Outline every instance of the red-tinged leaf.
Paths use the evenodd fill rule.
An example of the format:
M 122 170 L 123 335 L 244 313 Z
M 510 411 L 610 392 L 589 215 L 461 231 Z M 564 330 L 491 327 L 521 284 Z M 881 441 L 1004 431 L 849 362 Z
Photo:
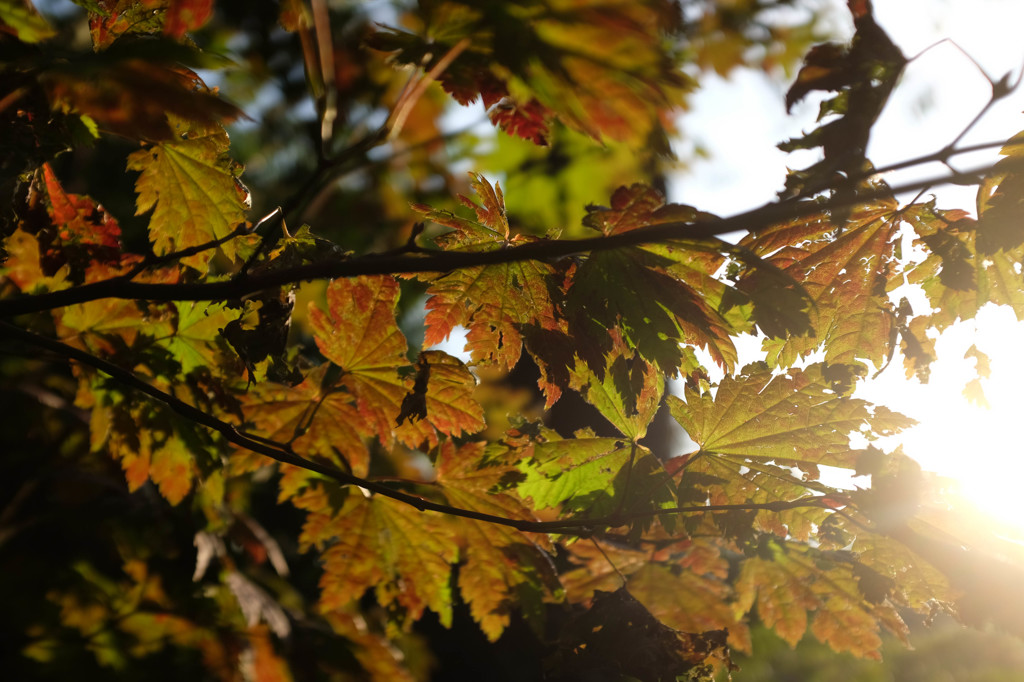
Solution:
M 142 173 L 136 181 L 137 201 L 136 216 L 152 210 L 149 229 L 155 252 L 160 255 L 204 244 L 231 234 L 245 219 L 248 195 L 237 179 L 241 168 L 227 156 L 228 136 L 217 124 L 208 126 L 178 124 L 179 138 L 170 141 L 158 143 L 129 155 L 127 168 Z M 215 250 L 207 250 L 183 259 L 184 263 L 202 271 L 206 270 Z M 229 258 L 236 253 L 232 242 L 227 240 L 220 248 Z
M 255 385 L 242 399 L 242 408 L 245 420 L 260 435 L 282 444 L 290 443 L 295 451 L 304 456 L 316 455 L 344 468 L 349 468 L 357 476 L 366 475 L 369 464 L 369 452 L 361 436 L 365 429 L 363 418 L 354 405 L 352 396 L 338 390 L 324 381 L 328 368 L 326 364 L 309 373 L 302 383 L 293 387 L 268 382 Z M 281 500 L 286 498 L 304 484 L 300 476 L 298 480 L 292 479 L 282 481 Z M 272 460 L 258 457 L 253 460 L 253 465 L 270 465 Z M 248 470 L 235 468 L 235 462 L 233 457 L 233 468 L 237 471 Z
M 164 12 L 164 22 L 163 33 L 175 39 L 181 39 L 186 32 L 199 29 L 206 23 L 212 14 L 213 8 L 213 0 L 170 0 Z
M 43 164 L 43 178 L 49 203 L 48 212 L 64 248 L 68 248 L 71 244 L 81 244 L 109 249 L 119 252 L 121 248 L 120 239 L 121 231 L 116 219 L 90 198 L 86 196 L 66 193 L 49 164 Z
M 435 612 L 446 627 L 450 625 L 452 616 L 452 599 L 450 583 L 451 565 L 459 556 L 452 526 L 445 517 L 428 512 L 421 512 L 405 504 L 379 496 L 369 498 L 353 490 L 328 525 L 335 539 L 322 553 L 324 573 L 321 579 L 321 609 L 328 612 L 344 608 L 372 588 L 380 606 L 400 606 L 409 620 L 418 620 L 427 607 Z
M 554 307 L 550 298 L 549 280 L 555 272 L 551 266 L 537 261 L 522 262 L 463 268 L 432 279 L 428 291 L 425 345 L 435 345 L 445 340 L 457 324 L 468 328 L 467 343 L 475 369 L 485 374 L 503 373 L 514 367 L 521 354 L 524 328 L 528 326 L 553 330 L 556 326 Z M 447 250 L 493 250 L 508 244 L 528 241 L 521 237 L 508 240 L 509 228 L 500 189 L 493 187 L 481 176 L 473 175 L 472 185 L 484 203 L 478 206 L 463 197 L 463 202 L 474 208 L 480 223 L 424 207 L 415 207 L 433 221 L 456 230 L 439 238 L 437 243 Z
M 659 115 L 680 100 L 689 83 L 674 64 L 674 58 L 664 52 L 663 32 L 674 23 L 672 6 L 661 0 L 612 4 L 588 1 L 542 13 L 514 2 L 500 11 L 484 13 L 474 7 L 444 3 L 423 7 L 422 25 L 446 24 L 444 35 L 421 36 L 386 27 L 375 32 L 368 41 L 373 48 L 394 53 L 393 61 L 431 69 L 459 41 L 468 38 L 472 43 L 437 77 L 458 102 L 468 104 L 481 96 L 493 120 L 511 127 L 511 131 L 539 143 L 547 143 L 546 118 L 554 116 L 571 128 L 598 139 L 606 136 L 639 144 L 649 141 L 647 136 L 660 128 Z M 530 45 L 531 59 L 525 61 L 502 47 L 509 44 Z
M 390 443 L 403 400 L 414 385 L 408 374 L 407 343 L 395 320 L 394 310 L 399 294 L 398 282 L 392 277 L 375 276 L 334 280 L 327 289 L 327 313 L 311 303 L 309 309 L 310 324 L 321 352 L 342 370 L 340 384 L 354 396 L 362 419 L 358 427 L 365 436 L 375 435 L 384 443 Z
M 182 64 L 205 68 L 225 65 L 192 48 L 176 42 L 149 40 L 123 41 L 95 55 L 81 55 L 70 61 L 57 62 L 39 74 L 39 82 L 48 97 L 52 107 L 65 113 L 87 117 L 92 127 L 138 140 L 180 142 L 179 121 L 191 121 L 199 129 L 219 130 L 221 122 L 232 121 L 244 115 L 238 108 L 224 100 L 206 86 L 196 73 Z
M 854 209 L 839 237 L 823 231 L 826 225 L 814 217 L 802 225 L 789 223 L 757 233 L 742 240 L 741 244 L 799 282 L 812 302 L 808 314 L 813 335 L 765 340 L 764 345 L 769 352 L 769 361 L 786 368 L 823 345 L 825 351 L 825 361 L 832 365 L 863 365 L 865 360 L 880 368 L 889 356 L 894 314 L 884 292 L 895 267 L 894 255 L 901 218 L 896 200 L 886 199 Z M 806 235 L 800 246 L 777 248 L 783 241 L 797 238 L 802 234 Z M 773 234 L 777 228 L 784 236 Z
M 473 396 L 476 385 L 476 379 L 461 361 L 441 351 L 423 351 L 417 363 L 417 374 L 412 390 L 403 400 L 400 413 L 396 421 L 400 425 L 407 420 L 413 423 L 422 420 L 442 434 L 452 436 L 477 432 L 485 428 L 483 409 Z M 398 429 L 400 439 L 406 442 L 415 437 L 415 431 L 407 434 L 401 425 Z M 429 438 L 431 445 L 436 444 L 436 437 L 430 434 Z
M 643 184 L 634 184 L 617 188 L 611 198 L 611 207 L 590 206 L 584 224 L 609 236 L 664 222 L 691 222 L 712 220 L 715 216 L 698 211 L 692 207 L 675 204 L 666 204 L 663 194 L 654 188 Z M 680 229 L 680 236 L 685 236 L 685 232 Z
M 460 201 L 475 212 L 479 223 L 488 227 L 500 234 L 507 240 L 509 236 L 509 225 L 506 213 L 503 194 L 499 183 L 492 186 L 482 175 L 470 172 L 471 179 L 470 183 L 475 193 L 481 200 L 483 204 L 477 204 L 470 199 L 462 195 L 459 196 Z
M 856 461 L 851 459 L 850 433 L 858 433 L 869 439 L 893 434 L 912 425 L 912 420 L 862 400 L 843 397 L 833 393 L 823 378 L 820 365 L 813 365 L 803 370 L 792 370 L 786 375 L 774 375 L 767 370 L 723 379 L 714 397 L 688 389 L 685 401 L 673 396 L 668 398 L 671 413 L 704 453 L 742 456 L 749 459 L 856 468 Z
M 101 11 L 90 13 L 90 31 L 94 49 L 98 51 L 106 49 L 119 37 L 126 34 L 154 34 L 160 32 L 163 20 L 163 12 L 153 10 L 153 1 L 143 2 L 136 0 L 97 0 L 97 5 Z
M 542 535 L 528 535 L 511 528 L 466 519 L 457 524 L 457 535 L 465 558 L 459 569 L 458 585 L 463 598 L 469 605 L 471 614 L 490 641 L 495 641 L 509 624 L 511 615 L 517 603 L 539 603 L 545 594 L 559 590 L 554 567 L 545 551 L 553 549 Z M 437 480 L 450 504 L 457 507 L 512 519 L 537 520 L 530 510 L 511 494 L 495 490 L 504 477 L 516 471 L 512 466 L 486 463 L 485 444 L 480 442 L 468 444 L 458 449 L 450 440 L 441 444 L 437 462 Z M 533 593 L 532 597 L 524 598 L 525 591 Z
M 539 146 L 548 146 L 550 138 L 550 123 L 554 113 L 534 98 L 526 102 L 518 102 L 510 96 L 505 96 L 488 109 L 488 116 L 492 124 L 508 134 L 527 140 Z

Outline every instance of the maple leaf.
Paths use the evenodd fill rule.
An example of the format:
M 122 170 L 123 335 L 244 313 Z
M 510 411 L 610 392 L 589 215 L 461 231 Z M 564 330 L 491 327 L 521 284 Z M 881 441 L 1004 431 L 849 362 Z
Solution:
M 372 587 L 379 604 L 402 606 L 409 620 L 418 620 L 427 607 L 434 611 L 445 626 L 450 625 L 452 616 L 451 569 L 458 556 L 454 532 L 446 517 L 436 515 L 426 524 L 422 516 L 432 512 L 421 512 L 394 500 L 378 496 L 369 498 L 354 490 L 346 499 L 341 509 L 334 513 L 329 507 L 312 510 L 310 523 L 319 528 L 318 535 L 330 534 L 333 539 L 324 550 L 324 540 L 314 543 L 320 548 L 324 571 L 321 581 L 321 608 L 328 612 L 344 608 Z M 301 540 L 306 548 L 312 543 L 305 529 Z M 318 516 L 327 518 L 318 522 Z
M 532 499 L 535 509 L 553 508 L 566 503 L 577 509 L 595 508 L 595 515 L 611 511 L 614 494 L 614 480 L 629 461 L 632 450 L 626 441 L 609 438 L 576 438 L 568 440 L 556 440 L 535 444 L 518 468 L 526 477 L 517 487 L 518 494 Z
M 609 330 L 619 330 L 627 346 L 668 375 L 674 375 L 683 362 L 684 353 L 679 344 L 686 343 L 707 347 L 715 360 L 724 366 L 731 367 L 735 360 L 735 351 L 728 337 L 725 324 L 691 287 L 667 273 L 668 261 L 640 248 L 595 252 L 581 264 L 573 277 L 567 294 L 565 315 L 569 321 L 569 332 L 572 337 L 594 339 L 603 355 L 610 343 Z M 600 367 L 588 353 L 586 358 L 593 371 L 600 372 Z
M 444 341 L 457 324 L 468 328 L 467 344 L 474 366 L 485 375 L 510 370 L 521 356 L 524 326 L 530 325 L 545 329 L 555 329 L 554 309 L 549 290 L 549 281 L 555 272 L 551 266 L 537 260 L 465 268 L 431 279 L 428 291 L 425 345 L 430 346 Z M 493 250 L 512 243 L 525 243 L 529 239 L 519 236 L 509 238 L 509 228 L 500 186 L 493 186 L 481 176 L 471 173 L 474 190 L 484 203 L 479 205 L 462 196 L 461 201 L 475 210 L 479 223 L 421 205 L 413 207 L 435 223 L 454 228 L 454 232 L 441 236 L 437 243 L 447 250 Z
M 626 349 L 616 330 L 612 330 L 613 344 L 612 351 L 605 356 L 605 365 L 600 368 L 600 372 L 594 372 L 584 363 L 578 360 L 570 373 L 570 386 L 576 390 L 624 435 L 635 441 L 643 438 L 652 419 L 659 408 L 664 389 L 664 378 L 653 365 L 638 357 Z
M 482 407 L 473 397 L 476 379 L 460 360 L 441 351 L 423 351 L 417 362 L 417 373 L 412 392 L 404 397 L 397 422 L 400 426 L 405 419 L 412 421 L 423 419 L 438 432 L 450 436 L 477 432 L 485 427 Z M 430 436 L 431 445 L 436 443 L 436 437 Z M 403 429 L 399 427 L 398 432 L 403 435 Z
M 70 275 L 70 268 L 66 264 L 57 271 L 48 273 L 44 269 L 44 263 L 41 256 L 39 240 L 36 236 L 19 228 L 3 240 L 3 248 L 6 255 L 0 274 L 25 293 L 32 293 L 37 290 L 56 290 L 68 287 L 72 284 L 68 279 Z
M 1024 262 L 1024 245 L 1009 249 L 1000 249 L 989 255 L 982 254 L 978 242 L 980 237 L 978 223 L 962 211 L 941 211 L 931 203 L 913 207 L 907 211 L 907 219 L 919 236 L 919 244 L 928 247 L 929 255 L 906 275 L 909 283 L 920 285 L 932 309 L 930 314 L 918 316 L 911 323 L 911 330 L 924 330 L 930 327 L 943 330 L 961 319 L 971 319 L 986 303 L 1011 306 L 1019 320 L 1024 318 L 1024 278 L 1019 271 L 1020 263 Z
M 671 413 L 704 453 L 742 456 L 749 459 L 854 468 L 857 463 L 851 458 L 850 433 L 858 433 L 869 439 L 893 434 L 912 425 L 913 421 L 886 408 L 835 394 L 823 379 L 821 365 L 812 365 L 802 370 L 792 369 L 787 375 L 775 375 L 766 370 L 723 379 L 714 396 L 687 389 L 685 402 L 674 396 L 667 397 Z
M 516 485 L 516 491 L 522 498 L 531 498 L 535 509 L 559 508 L 564 512 L 596 519 L 619 513 L 643 515 L 653 509 L 672 507 L 675 501 L 668 486 L 668 479 L 660 464 L 647 449 L 620 439 L 591 437 L 580 435 L 574 439 L 550 440 L 528 444 L 521 453 L 517 467 L 525 477 Z
M 730 590 L 728 585 L 721 577 L 689 571 L 674 572 L 664 564 L 649 562 L 629 576 L 626 584 L 629 591 L 661 622 L 681 632 L 698 633 L 714 630 L 727 630 L 730 644 L 744 650 L 750 651 L 748 627 L 738 619 L 731 609 L 727 600 Z
M 140 334 L 155 339 L 170 336 L 174 329 L 169 315 L 163 315 L 156 311 L 152 314 L 133 301 L 114 299 L 101 299 L 66 307 L 60 316 L 58 324 L 58 334 L 64 341 L 103 356 L 112 356 L 125 347 L 133 347 Z
M 221 68 L 230 62 L 186 45 L 166 40 L 150 39 L 118 41 L 100 52 L 76 54 L 74 58 L 55 62 L 39 74 L 39 82 L 53 108 L 69 114 L 79 114 L 95 136 L 99 129 L 136 139 L 151 141 L 180 141 L 181 121 L 190 121 L 196 135 L 202 131 L 219 129 L 219 123 L 238 119 L 243 113 L 205 86 L 201 78 L 189 68 Z M 156 14 L 144 11 L 142 21 L 134 25 L 135 29 L 153 25 L 148 23 Z M 128 30 L 134 26 L 125 23 L 121 28 Z
M 990 256 L 1002 250 L 1009 252 L 1019 251 L 1024 244 L 1024 239 L 1019 228 L 1019 218 L 1024 198 L 1024 175 L 1012 169 L 1019 163 L 1023 155 L 1021 149 L 1024 138 L 1024 131 L 1009 139 L 999 152 L 1005 157 L 996 164 L 979 188 L 978 197 L 977 249 L 980 254 Z
M 127 168 L 142 173 L 136 181 L 137 201 L 136 216 L 152 210 L 149 229 L 155 252 L 160 255 L 195 246 L 228 236 L 245 220 L 245 213 L 248 208 L 248 193 L 237 179 L 241 168 L 227 156 L 228 135 L 217 125 L 188 124 L 177 122 L 180 139 L 158 143 L 129 155 Z M 212 249 L 181 259 L 184 263 L 204 272 L 212 255 Z M 232 242 L 228 241 L 219 247 L 230 257 L 235 256 Z
M 412 383 L 403 371 L 409 366 L 406 341 L 395 320 L 394 310 L 399 294 L 398 282 L 392 277 L 379 276 L 334 280 L 327 288 L 327 313 L 311 303 L 309 309 L 309 320 L 318 346 L 324 355 L 342 370 L 340 382 L 355 398 L 362 419 L 360 427 L 366 435 L 377 435 L 384 443 L 389 442 L 403 399 L 412 387 Z
M 178 315 L 174 335 L 159 342 L 180 362 L 183 374 L 187 374 L 200 367 L 219 367 L 217 359 L 218 350 L 217 343 L 226 325 L 239 317 L 241 311 L 228 309 L 225 304 L 205 304 L 177 301 L 174 305 Z
M 199 29 L 208 21 L 213 11 L 213 0 L 171 0 L 167 5 L 164 15 L 164 25 L 163 30 L 164 34 L 179 40 L 186 32 Z
M 293 387 L 269 382 L 255 385 L 241 399 L 244 418 L 258 433 L 275 442 L 291 445 L 295 451 L 308 456 L 315 455 L 348 469 L 358 476 L 366 475 L 369 465 L 369 452 L 363 440 L 364 421 L 351 395 L 337 390 L 327 379 L 330 365 L 324 364 L 310 372 L 301 383 Z M 282 481 L 280 497 L 284 499 L 293 495 L 306 484 L 311 472 L 290 469 L 292 476 Z M 240 472 L 254 467 L 267 466 L 271 462 L 264 458 L 255 457 L 246 465 L 240 456 L 232 459 L 233 471 Z
M 703 283 L 711 279 L 712 269 L 701 279 L 694 278 L 694 269 L 711 265 L 713 261 L 692 258 L 677 244 L 674 248 L 632 247 L 592 253 L 567 280 L 565 315 L 569 323 L 569 332 L 591 370 L 601 375 L 603 369 L 600 357 L 609 351 L 607 331 L 618 330 L 627 346 L 668 375 L 674 375 L 685 360 L 682 344 L 706 347 L 719 364 L 731 368 L 736 356 L 729 335 L 728 325 L 688 282 Z M 608 235 L 618 234 L 661 222 L 698 219 L 699 213 L 689 207 L 665 204 L 659 192 L 642 185 L 621 188 L 613 194 L 611 208 L 590 207 L 584 222 Z
M 141 257 L 123 252 L 120 241 L 120 228 L 115 218 L 89 197 L 66 192 L 49 164 L 44 164 L 34 183 L 46 201 L 46 210 L 51 226 L 44 226 L 32 235 L 20 227 L 5 239 L 4 247 L 7 254 L 5 270 L 19 288 L 28 286 L 43 287 L 52 290 L 72 284 L 86 283 L 112 277 L 137 263 Z
M 121 248 L 120 239 L 121 231 L 116 219 L 89 197 L 66 193 L 49 164 L 44 164 L 42 168 L 44 185 L 49 202 L 48 212 L 51 219 L 60 232 L 58 236 L 64 244 L 65 249 L 70 242 L 117 250 Z M 101 257 L 99 253 L 93 257 Z
M 532 536 L 505 526 L 497 526 L 466 518 L 456 526 L 464 560 L 459 569 L 458 583 L 461 594 L 469 605 L 471 614 L 489 640 L 495 641 L 508 625 L 515 603 L 539 603 L 546 592 L 557 593 L 560 589 L 551 560 L 546 552 L 553 549 L 543 536 Z M 510 493 L 497 491 L 499 484 L 516 469 L 508 464 L 488 463 L 484 443 L 470 443 L 458 448 L 449 440 L 441 444 L 437 462 L 437 481 L 449 503 L 457 507 L 513 519 L 536 520 L 530 509 Z
M 895 199 L 884 199 L 854 208 L 840 235 L 836 236 L 819 216 L 778 225 L 745 237 L 740 244 L 799 282 L 813 304 L 808 312 L 813 335 L 764 340 L 763 346 L 768 352 L 769 362 L 787 368 L 820 346 L 825 348 L 825 361 L 832 365 L 845 364 L 861 368 L 866 360 L 880 368 L 889 356 L 894 319 L 885 291 L 894 269 L 894 256 L 900 220 Z M 801 239 L 800 246 L 791 246 Z
M 735 583 L 736 600 L 735 609 L 740 614 L 751 611 L 755 603 L 760 621 L 767 627 L 772 629 L 792 647 L 803 637 L 807 630 L 809 620 L 808 613 L 821 603 L 799 574 L 794 574 L 787 556 L 784 552 L 775 551 L 770 560 L 754 557 L 744 560 Z
M 94 427 L 102 425 L 102 430 L 94 436 L 99 444 L 107 444 L 113 457 L 120 460 L 130 492 L 134 491 L 150 480 L 157 486 L 161 494 L 172 504 L 177 505 L 192 488 L 197 471 L 195 459 L 190 448 L 180 436 L 161 421 L 160 415 L 153 412 L 145 406 L 121 403 L 112 406 L 97 404 L 93 411 L 92 420 Z

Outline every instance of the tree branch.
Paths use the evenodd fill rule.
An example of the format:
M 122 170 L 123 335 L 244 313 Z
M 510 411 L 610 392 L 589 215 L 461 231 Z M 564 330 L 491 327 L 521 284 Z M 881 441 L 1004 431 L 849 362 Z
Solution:
M 126 386 L 137 390 L 162 403 L 183 417 L 219 433 L 229 442 L 279 462 L 318 473 L 343 485 L 351 485 L 407 504 L 421 511 L 430 511 L 513 528 L 523 532 L 554 533 L 590 536 L 596 529 L 620 526 L 632 520 L 666 515 L 753 510 L 779 511 L 800 507 L 822 507 L 826 496 L 805 496 L 795 500 L 758 503 L 689 506 L 624 514 L 617 513 L 594 519 L 570 519 L 555 521 L 530 521 L 484 513 L 436 502 L 389 487 L 380 482 L 352 475 L 333 466 L 303 458 L 281 445 L 272 445 L 268 439 L 245 433 L 235 426 L 219 419 L 153 386 L 130 371 L 59 341 L 25 330 L 6 322 L 0 322 L 0 329 L 8 339 L 15 339 L 101 371 Z
M 420 255 L 367 255 L 353 259 L 322 261 L 254 275 L 246 273 L 224 281 L 170 284 L 129 282 L 116 278 L 52 292 L 0 300 L 0 318 L 50 310 L 64 306 L 107 298 L 159 301 L 194 301 L 238 299 L 264 290 L 305 281 L 375 275 L 433 272 L 442 273 L 464 268 L 532 260 L 550 261 L 569 256 L 682 239 L 698 240 L 741 231 L 753 233 L 782 222 L 940 184 L 948 184 L 967 175 L 982 175 L 992 171 L 996 164 L 989 164 L 963 173 L 949 174 L 896 186 L 862 192 L 853 197 L 774 202 L 729 217 L 699 222 L 665 222 L 619 234 L 573 240 L 540 240 L 485 252 L 446 251 Z M 1024 158 L 1000 160 L 1003 170 L 1024 169 Z

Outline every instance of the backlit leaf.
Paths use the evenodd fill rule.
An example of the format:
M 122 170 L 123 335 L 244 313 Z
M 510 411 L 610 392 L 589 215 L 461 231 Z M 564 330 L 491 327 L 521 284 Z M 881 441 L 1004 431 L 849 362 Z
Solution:
M 245 220 L 248 194 L 237 178 L 241 168 L 227 156 L 228 136 L 218 125 L 206 126 L 177 123 L 180 139 L 158 143 L 129 155 L 127 168 L 141 173 L 136 183 L 137 199 L 137 215 L 153 210 L 149 229 L 155 252 L 162 255 L 225 237 Z M 184 263 L 204 271 L 213 253 L 209 250 L 182 259 Z M 234 255 L 233 244 L 229 240 L 220 247 L 229 258 Z
M 467 343 L 475 369 L 492 374 L 511 369 L 519 359 L 522 350 L 524 326 L 529 325 L 551 330 L 555 325 L 553 305 L 549 293 L 549 280 L 554 272 L 550 265 L 535 261 L 463 268 L 432 280 L 428 289 L 425 344 L 429 346 L 443 342 L 457 324 L 468 328 Z M 463 197 L 463 202 L 475 209 L 479 223 L 452 214 L 423 207 L 415 207 L 436 223 L 454 228 L 454 232 L 442 236 L 437 242 L 447 250 L 493 250 L 512 243 L 524 243 L 528 239 L 519 236 L 509 239 L 509 228 L 500 188 L 493 187 L 481 176 L 474 175 L 472 184 L 484 203 L 477 205 Z
M 640 141 L 659 128 L 658 113 L 678 103 L 690 84 L 661 49 L 661 32 L 678 27 L 671 5 L 660 0 L 647 0 L 637 3 L 580 2 L 554 2 L 551 7 L 522 2 L 510 2 L 484 10 L 447 1 L 427 7 L 422 18 L 426 25 L 445 25 L 441 33 L 422 36 L 392 28 L 379 29 L 369 40 L 372 47 L 394 53 L 393 59 L 402 64 L 422 65 L 428 70 L 462 39 L 470 38 L 470 46 L 437 77 L 458 102 L 468 104 L 481 96 L 492 120 L 509 132 L 541 144 L 548 142 L 547 118 L 553 114 L 569 127 L 598 139 L 606 136 L 618 140 Z M 532 55 L 530 60 L 521 59 L 524 52 Z
M 401 503 L 380 496 L 369 498 L 354 490 L 336 514 L 326 511 L 314 512 L 311 516 L 330 514 L 322 533 L 330 533 L 335 539 L 327 546 L 319 542 L 324 569 L 321 581 L 321 608 L 326 611 L 343 609 L 371 588 L 381 606 L 400 606 L 411 620 L 418 620 L 427 607 L 435 612 L 444 626 L 450 625 L 452 616 L 452 598 L 450 584 L 451 565 L 459 555 L 452 526 L 445 517 L 437 515 L 426 524 L 423 515 L 433 512 L 421 512 Z
M 847 398 L 835 394 L 823 379 L 821 365 L 813 365 L 803 370 L 794 369 L 784 375 L 774 375 L 766 370 L 723 379 L 714 396 L 687 389 L 685 402 L 671 395 L 668 400 L 673 417 L 681 424 L 703 453 L 740 455 L 746 458 L 853 468 L 857 462 L 851 460 L 850 433 L 858 433 L 870 439 L 895 433 L 913 424 L 912 420 L 859 399 Z
M 508 625 L 516 601 L 539 603 L 544 594 L 557 586 L 553 565 L 544 550 L 551 550 L 543 535 L 529 535 L 507 527 L 493 525 L 470 519 L 462 519 L 457 526 L 457 534 L 465 558 L 459 569 L 458 585 L 463 598 L 469 605 L 471 613 L 491 642 L 497 639 Z M 511 494 L 495 490 L 503 478 L 515 471 L 512 466 L 500 464 L 480 464 L 485 452 L 483 443 L 472 443 L 457 449 L 450 440 L 442 443 L 437 463 L 437 479 L 448 501 L 454 506 L 484 513 L 525 520 L 536 520 L 528 507 Z
M 363 419 L 356 407 L 352 396 L 325 382 L 329 366 L 325 364 L 310 373 L 301 383 L 294 387 L 268 382 L 255 385 L 243 398 L 242 410 L 246 420 L 259 435 L 283 444 L 290 444 L 295 451 L 305 456 L 315 455 L 352 470 L 356 475 L 365 475 L 369 465 L 369 452 L 363 440 Z M 304 480 L 290 481 L 291 487 L 282 482 L 282 499 L 296 492 L 296 488 L 304 486 Z M 252 467 L 242 465 L 241 454 L 232 459 L 233 469 L 240 472 Z M 256 466 L 266 466 L 271 462 L 265 458 L 255 457 L 251 462 Z
M 215 367 L 219 364 L 216 359 L 218 351 L 217 342 L 227 324 L 238 317 L 241 311 L 228 309 L 222 304 L 209 305 L 200 303 L 179 301 L 174 304 L 177 310 L 177 322 L 173 336 L 161 342 L 181 364 L 182 372 L 186 374 L 200 367 Z
M 390 442 L 397 417 L 405 396 L 414 386 L 407 372 L 398 372 L 409 367 L 406 341 L 395 320 L 394 310 L 399 294 L 398 284 L 393 277 L 378 276 L 334 280 L 327 289 L 327 313 L 311 303 L 309 310 L 310 324 L 321 352 L 342 370 L 340 382 L 354 397 L 361 417 L 358 427 L 366 436 L 375 435 L 386 443 Z
M 634 441 L 644 437 L 648 427 L 659 407 L 664 388 L 664 380 L 655 367 L 624 349 L 622 342 L 618 341 L 606 358 L 606 364 L 599 373 L 592 372 L 583 362 L 577 361 L 570 375 L 572 388 L 576 390 L 623 434 Z
M 786 368 L 822 345 L 825 350 L 825 361 L 830 364 L 862 365 L 866 360 L 881 368 L 889 354 L 893 315 L 885 291 L 894 267 L 894 252 L 900 221 L 895 200 L 883 200 L 854 209 L 838 237 L 817 216 L 803 222 L 775 226 L 744 238 L 740 243 L 799 282 L 812 301 L 808 314 L 814 334 L 781 339 L 769 339 L 764 342 L 770 362 Z M 796 246 L 779 247 L 781 238 L 793 243 L 802 236 L 803 240 Z

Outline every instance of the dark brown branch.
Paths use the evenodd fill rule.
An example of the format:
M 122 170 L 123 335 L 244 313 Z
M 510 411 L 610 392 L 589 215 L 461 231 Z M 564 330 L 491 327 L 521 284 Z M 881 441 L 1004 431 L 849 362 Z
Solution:
M 0 322 L 0 330 L 7 339 L 16 339 L 28 345 L 43 349 L 101 371 L 126 386 L 137 390 L 162 403 L 186 419 L 220 433 L 229 442 L 279 462 L 318 473 L 344 485 L 353 485 L 412 506 L 421 511 L 430 511 L 510 527 L 526 532 L 590 535 L 595 529 L 621 526 L 631 520 L 664 515 L 752 510 L 780 511 L 805 506 L 821 507 L 824 503 L 822 496 L 806 496 L 796 500 L 760 503 L 690 506 L 613 515 L 592 519 L 572 519 L 544 522 L 509 518 L 456 507 L 436 502 L 389 487 L 378 481 L 358 477 L 332 466 L 300 457 L 283 445 L 272 445 L 265 439 L 247 434 L 231 424 L 223 421 L 153 386 L 130 371 L 56 340 L 30 332 L 5 322 Z
M 922 188 L 950 182 L 965 175 L 982 175 L 994 169 L 993 163 L 956 176 L 945 175 L 894 187 L 862 192 L 853 198 L 773 202 L 749 211 L 724 218 L 702 222 L 665 222 L 615 235 L 572 240 L 541 240 L 485 252 L 444 251 L 423 255 L 366 256 L 343 260 L 323 261 L 254 275 L 248 274 L 217 282 L 166 284 L 134 282 L 113 279 L 48 293 L 0 300 L 0 318 L 54 309 L 59 307 L 106 298 L 158 301 L 189 301 L 238 299 L 264 290 L 305 281 L 374 275 L 446 272 L 469 267 L 534 260 L 549 261 L 573 255 L 669 241 L 676 239 L 700 240 L 740 231 L 754 232 L 782 222 Z M 1004 158 L 1002 169 L 1024 167 L 1024 158 L 1009 164 Z

